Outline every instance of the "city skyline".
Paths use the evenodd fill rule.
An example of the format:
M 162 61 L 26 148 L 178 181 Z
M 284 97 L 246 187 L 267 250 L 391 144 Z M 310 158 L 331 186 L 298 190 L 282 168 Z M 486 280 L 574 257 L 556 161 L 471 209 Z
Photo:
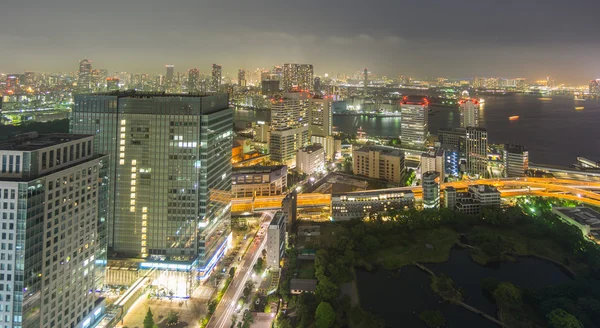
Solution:
M 567 83 L 579 83 L 600 76 L 600 64 L 594 59 L 599 50 L 594 13 L 600 9 L 600 4 L 589 0 L 575 6 L 561 2 L 550 2 L 541 7 L 531 1 L 515 3 L 487 4 L 469 0 L 462 5 L 433 1 L 427 3 L 399 4 L 384 0 L 377 6 L 365 3 L 353 3 L 343 7 L 336 1 L 325 3 L 269 3 L 259 6 L 249 3 L 230 3 L 226 2 L 199 4 L 183 0 L 174 9 L 169 3 L 132 1 L 117 4 L 112 0 L 92 4 L 65 0 L 50 4 L 35 0 L 8 4 L 0 15 L 0 29 L 7 31 L 17 25 L 23 27 L 14 32 L 0 34 L 0 42 L 11 45 L 12 51 L 0 54 L 0 71 L 10 73 L 14 71 L 73 71 L 75 62 L 87 57 L 112 71 L 158 71 L 166 64 L 172 64 L 182 72 L 190 68 L 200 68 L 204 72 L 213 62 L 222 65 L 225 73 L 234 76 L 239 68 L 266 67 L 285 62 L 314 64 L 316 75 L 339 72 L 349 72 L 366 67 L 380 75 L 395 76 L 399 74 L 431 78 L 442 76 L 470 77 L 475 76 L 498 76 L 525 77 L 531 80 L 549 75 Z M 291 15 L 306 8 L 319 8 L 310 12 L 312 24 L 307 24 L 304 15 Z M 403 15 L 407 12 L 422 12 L 424 15 Z M 237 12 L 228 12 L 230 7 L 235 7 Z

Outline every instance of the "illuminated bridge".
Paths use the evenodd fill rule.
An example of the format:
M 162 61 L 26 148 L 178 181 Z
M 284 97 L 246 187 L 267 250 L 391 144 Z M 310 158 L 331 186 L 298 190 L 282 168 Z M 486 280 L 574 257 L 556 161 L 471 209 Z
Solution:
M 511 197 L 529 195 L 533 196 L 552 197 L 568 200 L 572 200 L 600 207 L 600 182 L 596 182 L 549 178 L 528 178 L 514 178 L 470 180 L 446 183 L 442 184 L 442 189 L 449 186 L 453 187 L 459 190 L 467 189 L 469 185 L 482 184 L 495 186 L 501 193 L 502 197 Z M 279 209 L 284 196 L 272 196 L 273 197 L 237 198 L 232 199 L 232 212 L 239 213 Z M 298 194 L 298 208 L 320 208 L 331 205 L 331 194 L 310 193 L 310 194 Z M 421 186 L 409 187 L 381 189 L 382 194 L 393 191 L 412 191 L 416 199 L 420 199 L 422 194 Z

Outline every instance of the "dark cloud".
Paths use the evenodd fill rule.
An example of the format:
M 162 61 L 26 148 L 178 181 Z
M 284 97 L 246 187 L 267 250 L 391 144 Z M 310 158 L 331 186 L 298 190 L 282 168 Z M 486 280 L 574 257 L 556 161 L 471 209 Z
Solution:
M 307 0 L 303 1 L 165 0 L 22 0 L 6 2 L 0 12 L 0 71 L 18 71 L 28 69 L 48 71 L 67 71 L 76 69 L 78 59 L 85 57 L 94 59 L 95 65 L 114 71 L 140 71 L 159 72 L 165 63 L 175 64 L 178 69 L 198 67 L 207 73 L 212 62 L 222 63 L 225 71 L 232 73 L 240 67 L 268 67 L 278 63 L 299 61 L 312 62 L 319 73 L 352 72 L 364 66 L 381 75 L 407 74 L 431 77 L 440 76 L 520 76 L 535 78 L 551 75 L 569 82 L 580 82 L 600 76 L 600 33 L 600 21 L 596 16 L 600 9 L 600 0 L 559 1 L 555 0 L 435 0 L 405 1 Z

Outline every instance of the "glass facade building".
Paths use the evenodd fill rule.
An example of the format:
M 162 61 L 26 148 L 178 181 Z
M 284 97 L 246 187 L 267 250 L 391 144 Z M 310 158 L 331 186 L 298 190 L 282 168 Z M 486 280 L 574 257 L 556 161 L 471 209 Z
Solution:
M 188 268 L 196 268 L 201 276 L 212 268 L 223 251 L 224 245 L 230 233 L 231 181 L 231 155 L 233 132 L 233 112 L 229 107 L 227 93 L 207 96 L 156 94 L 129 92 L 117 92 L 104 94 L 76 95 L 71 121 L 71 132 L 94 134 L 98 152 L 109 154 L 111 159 L 109 188 L 111 196 L 108 217 L 108 244 L 114 258 L 144 258 L 146 267 L 152 263 L 179 263 Z
M 103 286 L 107 252 L 106 245 L 106 215 L 109 162 L 107 156 L 97 155 L 93 150 L 93 137 L 88 135 L 74 135 L 60 134 L 39 136 L 35 133 L 31 133 L 0 143 L 0 156 L 2 163 L 0 174 L 0 326 L 17 328 L 34 327 L 68 327 L 87 328 L 98 322 L 104 313 L 104 301 L 94 292 Z

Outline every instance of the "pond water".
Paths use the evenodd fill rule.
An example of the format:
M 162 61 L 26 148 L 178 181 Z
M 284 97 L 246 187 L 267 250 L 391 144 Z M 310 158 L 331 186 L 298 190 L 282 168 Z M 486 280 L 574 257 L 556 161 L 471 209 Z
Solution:
M 385 320 L 388 327 L 427 327 L 418 316 L 422 311 L 437 309 L 444 315 L 447 323 L 446 327 L 498 327 L 490 321 L 461 307 L 444 302 L 430 289 L 430 276 L 415 266 L 403 267 L 399 272 L 380 270 L 370 272 L 357 269 L 356 273 L 361 304 L 364 309 L 379 316 Z M 503 262 L 487 267 L 480 266 L 471 260 L 467 250 L 459 249 L 453 249 L 449 261 L 437 264 L 427 264 L 426 266 L 438 274 L 444 274 L 452 278 L 465 292 L 465 302 L 495 317 L 496 308 L 494 303 L 485 297 L 481 289 L 481 280 L 487 277 L 494 277 L 500 281 L 507 281 L 522 287 L 537 288 L 566 282 L 571 278 L 557 266 L 547 261 L 527 257 L 519 258 L 517 262 Z

